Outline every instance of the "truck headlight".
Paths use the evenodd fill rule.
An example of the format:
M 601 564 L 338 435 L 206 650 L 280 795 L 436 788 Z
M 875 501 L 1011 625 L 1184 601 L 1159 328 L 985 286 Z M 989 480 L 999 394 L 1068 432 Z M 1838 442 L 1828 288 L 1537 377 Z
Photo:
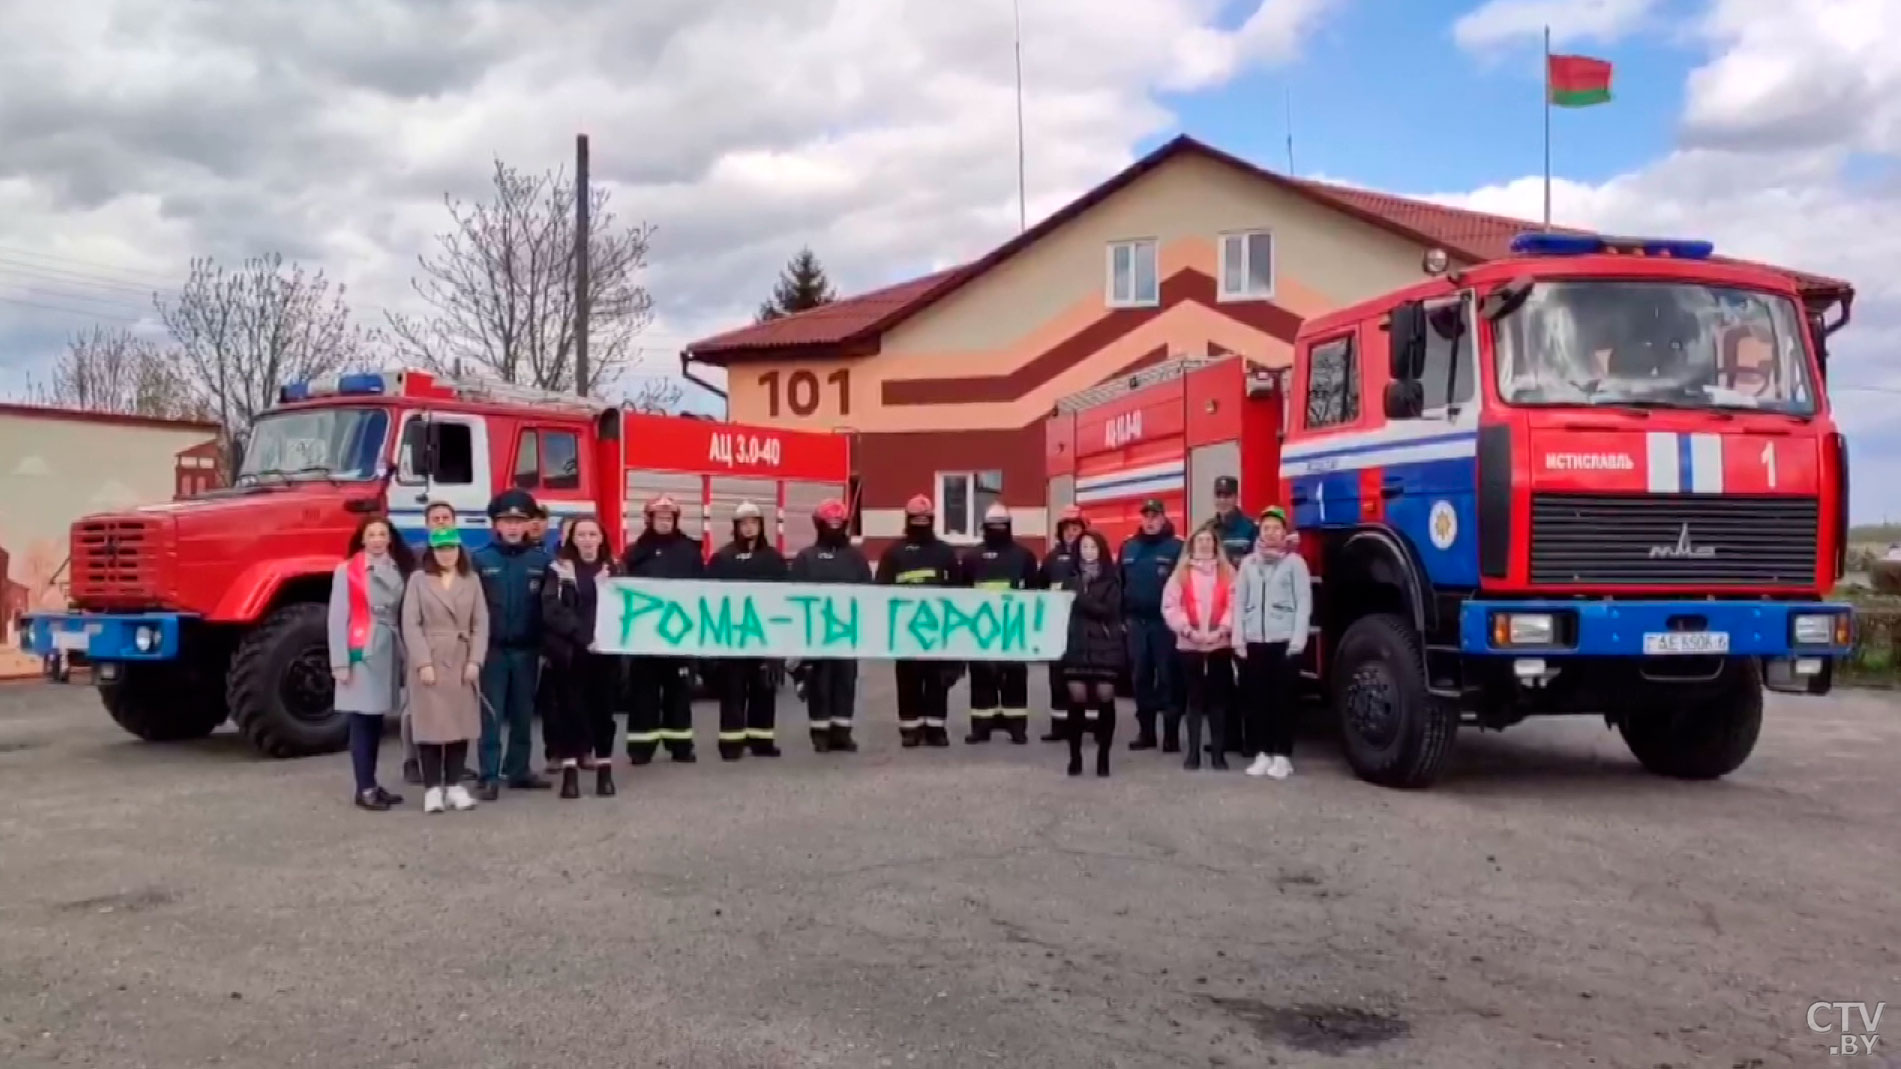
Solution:
M 149 652 L 158 644 L 158 633 L 154 628 L 147 626 L 139 626 L 134 633 L 134 644 L 140 652 Z
M 1499 613 L 1492 617 L 1493 645 L 1497 647 L 1532 646 L 1550 646 L 1556 644 L 1555 616 L 1547 613 Z
M 1791 641 L 1794 646 L 1812 646 L 1847 645 L 1849 640 L 1849 621 L 1846 614 L 1836 613 L 1805 613 L 1793 615 L 1791 623 Z

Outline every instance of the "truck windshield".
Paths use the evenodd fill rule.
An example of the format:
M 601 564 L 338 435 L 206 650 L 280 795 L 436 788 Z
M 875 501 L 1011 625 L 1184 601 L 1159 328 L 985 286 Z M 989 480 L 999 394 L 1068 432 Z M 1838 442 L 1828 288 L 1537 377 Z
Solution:
M 388 413 L 379 408 L 324 408 L 264 415 L 253 424 L 237 480 L 240 485 L 283 479 L 367 480 L 377 476 L 389 425 Z
M 1496 324 L 1497 376 L 1502 400 L 1514 404 L 1745 408 L 1808 416 L 1816 410 L 1816 395 L 1803 342 L 1803 320 L 1790 299 L 1759 291 L 1685 282 L 1581 280 L 1535 283 L 1525 303 Z

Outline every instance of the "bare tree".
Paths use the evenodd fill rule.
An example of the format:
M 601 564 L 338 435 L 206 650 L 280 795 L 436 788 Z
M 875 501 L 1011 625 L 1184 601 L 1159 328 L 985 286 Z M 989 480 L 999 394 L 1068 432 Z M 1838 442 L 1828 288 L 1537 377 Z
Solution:
M 96 326 L 71 338 L 46 382 L 29 385 L 29 396 L 41 403 L 99 411 L 167 418 L 203 418 L 206 410 L 182 374 L 177 355 L 154 342 L 125 331 Z
M 407 359 L 446 373 L 461 365 L 507 382 L 563 391 L 574 389 L 574 185 L 561 170 L 532 176 L 497 160 L 494 166 L 492 199 L 474 205 L 444 196 L 454 228 L 439 235 L 437 255 L 418 257 L 422 275 L 411 283 L 433 312 L 416 317 L 389 315 L 390 331 Z M 652 299 L 640 281 L 654 227 L 645 223 L 621 225 L 608 209 L 609 191 L 597 186 L 589 189 L 589 396 L 618 381 L 628 363 L 636 336 L 652 321 Z
M 626 404 L 637 411 L 650 414 L 671 414 L 677 412 L 684 397 L 684 390 L 678 382 L 670 378 L 657 376 L 644 380 L 639 387 L 628 395 Z
M 343 286 L 274 254 L 249 260 L 230 271 L 209 258 L 193 260 L 186 282 L 173 300 L 156 299 L 159 315 L 177 345 L 176 369 L 205 410 L 224 427 L 228 436 L 242 432 L 256 415 L 274 405 L 280 385 L 360 367 L 371 355 L 375 334 L 352 322 Z

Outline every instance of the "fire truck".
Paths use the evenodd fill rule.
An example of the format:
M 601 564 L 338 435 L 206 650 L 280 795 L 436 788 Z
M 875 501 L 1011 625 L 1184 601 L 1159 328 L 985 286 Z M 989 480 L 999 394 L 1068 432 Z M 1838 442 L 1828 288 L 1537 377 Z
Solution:
M 748 499 L 775 518 L 779 548 L 792 553 L 813 538 L 807 517 L 824 498 L 845 496 L 850 470 L 850 438 L 643 413 L 574 396 L 405 371 L 350 374 L 282 387 L 278 405 L 254 420 L 232 485 L 187 499 L 79 519 L 71 528 L 70 612 L 29 616 L 22 627 L 22 645 L 31 652 L 83 652 L 107 712 L 124 730 L 152 742 L 204 737 L 229 718 L 259 752 L 275 758 L 333 752 L 347 742 L 347 718 L 334 711 L 326 626 L 330 579 L 352 532 L 367 515 L 388 515 L 401 538 L 421 543 L 425 506 L 439 500 L 455 507 L 465 545 L 475 549 L 491 539 L 486 507 L 493 494 L 512 486 L 528 490 L 549 509 L 551 542 L 565 517 L 596 515 L 616 547 L 639 534 L 646 500 L 664 492 L 682 504 L 682 529 L 699 537 L 708 555 L 723 541 L 738 503 Z
M 1538 714 L 1598 714 L 1650 772 L 1687 779 L 1718 779 L 1744 764 L 1759 737 L 1765 690 L 1824 695 L 1854 636 L 1851 607 L 1825 600 L 1846 566 L 1848 455 L 1825 398 L 1826 340 L 1848 322 L 1848 301 L 1807 304 L 1786 274 L 1714 257 L 1709 243 L 1537 233 L 1520 236 L 1510 257 L 1451 272 L 1441 251 L 1427 253 L 1427 281 L 1303 323 L 1288 373 L 1278 381 L 1240 360 L 1178 362 L 1105 385 L 1058 407 L 1048 427 L 1051 508 L 1075 504 L 1114 538 L 1130 530 L 1139 500 L 1160 496 L 1176 515 L 1205 518 L 1215 475 L 1238 475 L 1246 507 L 1288 506 L 1315 579 L 1314 633 L 1302 670 L 1330 702 L 1350 766 L 1370 783 L 1425 787 L 1442 773 L 1460 726 L 1499 730 Z

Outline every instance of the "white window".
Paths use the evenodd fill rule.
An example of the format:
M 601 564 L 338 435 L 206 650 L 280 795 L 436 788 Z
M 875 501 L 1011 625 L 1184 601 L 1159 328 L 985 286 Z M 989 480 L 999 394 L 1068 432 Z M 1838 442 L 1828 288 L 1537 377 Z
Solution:
M 1272 297 L 1274 289 L 1273 237 L 1269 231 L 1250 231 L 1223 234 L 1221 244 L 1221 274 L 1219 300 L 1265 299 Z
M 1000 500 L 1002 489 L 1002 472 L 992 470 L 971 472 L 939 472 L 936 476 L 937 515 L 937 534 L 946 539 L 973 539 L 979 535 L 983 516 L 990 506 Z
M 1158 305 L 1160 301 L 1156 242 L 1151 239 L 1112 242 L 1108 248 L 1107 304 L 1112 307 L 1137 307 Z

